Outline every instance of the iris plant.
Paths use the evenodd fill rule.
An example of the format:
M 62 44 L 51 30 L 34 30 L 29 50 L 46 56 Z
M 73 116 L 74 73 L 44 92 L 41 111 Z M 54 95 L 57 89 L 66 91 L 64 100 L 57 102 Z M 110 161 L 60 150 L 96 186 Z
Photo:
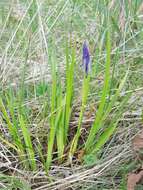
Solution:
M 78 141 L 81 134 L 81 129 L 83 117 L 84 114 L 87 101 L 88 94 L 89 90 L 90 74 L 91 66 L 90 56 L 89 49 L 86 43 L 87 42 L 84 42 L 82 52 L 82 63 L 84 70 L 84 77 L 82 89 L 82 102 L 78 123 L 76 135 L 75 135 L 71 144 L 70 150 L 69 153 L 69 161 L 72 162 L 72 159 L 73 155 L 75 152 L 77 148 Z

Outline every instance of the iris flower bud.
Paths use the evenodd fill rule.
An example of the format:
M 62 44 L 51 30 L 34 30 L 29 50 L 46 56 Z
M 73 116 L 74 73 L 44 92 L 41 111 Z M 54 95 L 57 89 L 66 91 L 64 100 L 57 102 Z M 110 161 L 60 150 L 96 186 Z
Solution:
M 91 69 L 90 55 L 88 47 L 86 43 L 87 42 L 84 42 L 83 47 L 82 62 L 83 67 L 86 74 L 88 75 Z

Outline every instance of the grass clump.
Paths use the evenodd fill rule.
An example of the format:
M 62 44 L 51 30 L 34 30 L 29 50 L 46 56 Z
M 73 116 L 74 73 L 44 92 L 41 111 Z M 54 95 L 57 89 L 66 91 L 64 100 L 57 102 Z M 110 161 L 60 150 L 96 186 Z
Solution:
M 47 151 L 46 156 L 42 157 L 42 160 L 44 166 L 46 171 L 48 171 L 52 163 L 53 153 L 57 151 L 57 158 L 59 162 L 62 162 L 69 159 L 71 163 L 74 155 L 79 149 L 84 151 L 84 155 L 93 153 L 97 155 L 97 151 L 101 151 L 102 146 L 108 141 L 110 137 L 113 133 L 124 110 L 124 105 L 128 100 L 128 96 L 124 98 L 117 109 L 114 110 L 114 117 L 106 127 L 106 121 L 112 111 L 113 108 L 116 101 L 119 97 L 123 87 L 127 78 L 127 73 L 119 86 L 116 90 L 115 94 L 112 94 L 112 98 L 109 99 L 110 87 L 111 82 L 110 75 L 111 62 L 110 57 L 111 52 L 110 51 L 111 44 L 109 34 L 107 31 L 106 46 L 106 55 L 105 73 L 103 87 L 100 93 L 102 93 L 100 101 L 99 106 L 96 113 L 94 113 L 95 120 L 92 125 L 86 138 L 84 139 L 85 143 L 78 146 L 79 139 L 81 138 L 82 124 L 83 117 L 85 113 L 88 99 L 88 95 L 90 86 L 90 74 L 87 68 L 83 73 L 83 86 L 81 91 L 82 95 L 81 105 L 77 128 L 72 138 L 71 143 L 68 138 L 70 130 L 70 121 L 72 116 L 72 112 L 74 105 L 73 100 L 76 95 L 74 88 L 75 78 L 74 76 L 76 71 L 76 58 L 74 49 L 70 51 L 70 50 L 67 46 L 66 51 L 66 75 L 64 84 L 64 87 L 61 83 L 61 78 L 57 66 L 56 60 L 53 53 L 50 57 L 51 65 L 51 84 L 48 84 L 51 92 L 47 91 L 47 104 L 44 102 L 43 106 L 48 105 L 49 109 L 46 110 L 48 113 L 48 118 L 43 117 L 46 121 L 48 126 L 47 141 Z M 12 139 L 10 143 L 16 145 L 17 153 L 20 154 L 21 161 L 26 162 L 23 160 L 27 159 L 26 163 L 32 170 L 36 170 L 36 154 L 32 139 L 36 137 L 32 137 L 29 126 L 31 122 L 31 116 L 29 117 L 28 111 L 27 107 L 23 106 L 25 99 L 25 93 L 26 87 L 22 80 L 21 86 L 18 93 L 17 97 L 14 96 L 14 92 L 12 92 L 12 95 L 6 94 L 7 99 L 1 98 L 0 103 L 0 109 L 2 113 L 3 122 L 4 120 L 8 127 L 9 133 Z M 38 142 L 37 147 L 41 147 L 39 150 L 40 151 L 38 157 L 41 157 L 43 154 L 41 149 L 43 145 L 41 142 Z M 91 66 L 89 61 L 87 56 L 85 56 L 85 66 L 87 67 Z M 101 128 L 102 133 L 98 135 L 98 139 L 95 138 Z M 68 152 L 69 150 L 68 156 L 64 155 L 66 148 Z M 41 111 L 40 116 L 45 115 Z M 89 50 L 87 48 L 87 52 L 82 52 L 86 54 Z M 69 144 L 69 148 L 67 149 L 67 144 Z M 43 89 L 45 85 L 43 82 Z M 45 112 L 46 109 L 41 110 Z
M 0 119 L 1 123 L 0 132 L 0 141 L 7 149 L 8 154 L 11 152 L 14 156 L 18 164 L 16 172 L 26 171 L 33 175 L 38 171 L 43 172 L 38 175 L 51 176 L 52 168 L 65 166 L 69 167 L 71 173 L 74 166 L 91 167 L 101 162 L 108 151 L 114 155 L 111 145 L 114 146 L 112 142 L 118 133 L 123 119 L 123 115 L 127 110 L 131 110 L 134 104 L 129 109 L 129 102 L 134 100 L 133 92 L 139 92 L 142 87 L 141 70 L 142 72 L 142 33 L 140 13 L 141 6 L 141 2 L 135 0 L 131 1 L 126 0 L 122 2 L 104 1 L 58 1 L 48 1 L 50 2 L 36 0 L 28 1 L 22 0 L 15 4 L 14 1 L 9 4 L 11 8 L 2 2 L 3 9 L 0 13 L 1 17 L 0 24 L 2 28 L 0 32 L 1 47 L 0 52 Z M 19 16 L 18 7 L 22 10 L 23 14 Z M 18 17 L 14 14 L 15 6 Z M 23 182 L 17 185 L 22 188 Z M 81 179 L 84 174 L 80 173 Z M 52 183 L 55 181 L 50 178 Z

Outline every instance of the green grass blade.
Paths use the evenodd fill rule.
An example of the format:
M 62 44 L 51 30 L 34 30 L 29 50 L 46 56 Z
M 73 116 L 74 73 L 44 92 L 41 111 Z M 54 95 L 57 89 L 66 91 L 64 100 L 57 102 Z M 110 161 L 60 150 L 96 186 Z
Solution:
M 85 144 L 85 149 L 86 151 L 91 147 L 89 146 L 93 143 L 95 136 L 96 132 L 100 125 L 99 126 L 104 110 L 104 109 L 106 102 L 106 98 L 108 95 L 109 91 L 110 75 L 110 56 L 111 48 L 110 35 L 108 30 L 107 35 L 107 40 L 106 47 L 107 53 L 106 62 L 105 73 L 104 84 L 102 92 L 102 94 L 100 102 L 99 108 L 97 112 L 96 118 L 90 131 L 89 135 Z
M 64 113 L 65 99 L 65 97 L 61 102 L 60 109 L 58 113 L 57 119 L 56 122 L 57 130 L 57 134 L 56 136 L 57 142 L 58 156 L 59 160 L 62 160 L 63 155 L 65 146 L 64 137 L 65 133 L 64 128 L 64 115 L 65 117 Z
M 93 152 L 95 152 L 99 151 L 102 147 L 109 139 L 114 132 L 120 119 L 122 115 L 126 104 L 129 99 L 130 95 L 128 95 L 128 96 L 124 98 L 124 99 L 120 105 L 118 109 L 119 109 L 114 117 L 111 122 L 107 129 L 105 129 L 105 130 L 101 136 L 99 138 L 97 142 L 94 146 Z
M 28 156 L 30 165 L 32 170 L 36 170 L 36 164 L 34 151 L 30 135 L 30 133 L 26 125 L 26 121 L 25 123 L 24 119 L 22 115 L 18 117 L 20 118 L 19 119 L 20 127 L 22 131 L 22 133 L 25 143 Z
M 114 96 L 113 94 L 113 97 L 110 102 L 101 120 L 102 121 L 104 122 L 105 120 L 108 116 L 111 111 L 119 96 L 121 92 L 121 91 L 123 88 L 127 79 L 129 72 L 129 70 L 128 70 L 125 75 L 123 79 L 122 79 L 118 88 L 115 94 Z
M 74 137 L 70 147 L 69 156 L 70 161 L 71 161 L 74 153 L 75 153 L 77 147 L 79 136 L 80 138 L 81 132 L 81 128 L 83 117 L 83 116 L 85 109 L 86 104 L 89 90 L 89 86 L 90 76 L 88 75 L 89 76 L 85 76 L 84 79 L 82 93 L 83 97 L 82 95 L 82 102 L 80 114 L 77 128 L 77 131 Z
M 0 139 L 10 147 L 14 148 L 18 154 L 19 158 L 21 161 L 26 160 L 25 157 L 25 152 L 24 147 L 22 142 L 18 131 L 18 127 L 16 119 L 14 113 L 14 106 L 13 101 L 12 103 L 8 97 L 6 97 L 8 105 L 8 108 L 10 112 L 11 118 L 10 117 L 7 112 L 5 107 L 1 98 L 0 99 L 0 109 L 7 124 L 9 131 L 9 133 L 12 137 L 12 143 L 11 143 L 6 140 L 4 141 L 3 137 L 0 138 Z M 12 118 L 12 122 L 11 120 Z
M 12 122 L 11 124 L 10 116 L 8 114 L 3 102 L 2 98 L 0 96 L 0 109 L 6 122 L 8 126 L 9 131 L 11 135 L 15 142 L 17 140 L 18 136 L 15 126 L 14 128 Z
M 47 158 L 46 163 L 47 171 L 48 171 L 51 164 L 52 158 L 53 147 L 55 138 L 56 130 L 55 122 L 56 118 L 56 114 L 55 112 L 56 108 L 57 94 L 57 83 L 56 68 L 55 61 L 52 61 L 52 81 L 51 98 L 51 111 L 50 126 L 50 130 L 48 138 L 48 143 Z
M 72 100 L 73 96 L 74 80 L 74 70 L 75 66 L 74 68 L 75 64 L 75 53 L 73 49 L 72 51 L 71 62 L 70 64 L 68 59 L 67 57 L 66 73 L 67 71 L 66 76 L 66 99 L 65 114 L 65 143 L 67 139 L 68 127 L 69 129 L 69 123 L 71 112 Z M 67 56 L 69 56 L 68 54 Z

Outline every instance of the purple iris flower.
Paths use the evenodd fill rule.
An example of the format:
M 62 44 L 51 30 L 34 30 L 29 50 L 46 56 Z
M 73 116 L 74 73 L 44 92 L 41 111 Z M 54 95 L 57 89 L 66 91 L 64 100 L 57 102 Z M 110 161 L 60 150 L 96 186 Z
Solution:
M 88 74 L 90 72 L 91 68 L 90 55 L 88 47 L 86 43 L 87 42 L 84 42 L 83 47 L 82 62 L 83 67 L 86 74 Z

